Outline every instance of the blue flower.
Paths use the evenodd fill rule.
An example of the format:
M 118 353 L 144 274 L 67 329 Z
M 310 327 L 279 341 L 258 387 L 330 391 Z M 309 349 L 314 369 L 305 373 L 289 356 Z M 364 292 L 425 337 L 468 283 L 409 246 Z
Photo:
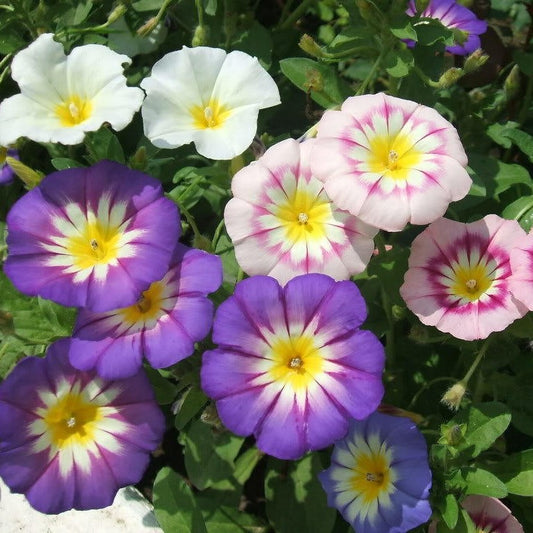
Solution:
M 375 412 L 366 419 L 352 421 L 346 437 L 335 444 L 330 467 L 318 476 L 328 496 L 328 505 L 336 508 L 358 533 L 403 533 L 429 520 L 431 513 L 428 498 L 431 485 L 431 472 L 429 467 L 426 442 L 414 423 L 408 418 L 391 416 Z

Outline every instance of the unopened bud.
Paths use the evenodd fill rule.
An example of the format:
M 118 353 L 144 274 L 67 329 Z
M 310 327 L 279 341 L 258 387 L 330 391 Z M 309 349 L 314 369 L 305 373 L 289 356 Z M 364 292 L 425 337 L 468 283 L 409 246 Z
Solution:
M 459 445 L 464 438 L 466 431 L 466 424 L 459 424 L 452 422 L 441 426 L 441 432 L 442 436 L 439 440 L 439 443 L 446 444 L 450 446 L 455 446 Z
M 441 403 L 447 406 L 449 409 L 457 411 L 465 394 L 466 390 L 466 385 L 463 381 L 459 381 L 449 388 L 446 392 L 441 399 Z
M 323 57 L 323 50 L 310 35 L 304 34 L 301 38 L 299 42 L 299 47 L 308 54 L 314 57 L 319 58 Z
M 209 28 L 204 25 L 198 25 L 195 30 L 193 36 L 191 43 L 192 47 L 203 46 L 208 44 L 209 34 Z
M 391 310 L 393 319 L 396 320 L 400 320 L 404 318 L 406 314 L 406 308 L 403 306 L 395 304 L 393 304 Z
M 504 93 L 507 100 L 510 100 L 515 97 L 519 90 L 520 86 L 520 70 L 518 65 L 514 65 L 511 71 L 505 80 L 504 85 Z
M 417 343 L 422 344 L 426 344 L 430 339 L 429 329 L 424 326 L 419 324 L 414 324 L 411 329 L 408 336 L 410 340 L 412 340 Z
M 356 0 L 356 2 L 355 2 L 361 16 L 364 20 L 370 21 L 373 19 L 372 6 L 367 0 Z
M 460 68 L 452 67 L 442 74 L 439 79 L 438 84 L 440 88 L 447 88 L 453 85 L 464 75 L 464 71 Z
M 140 170 L 142 171 L 146 169 L 148 164 L 147 151 L 145 146 L 140 146 L 132 157 L 130 163 L 131 167 L 136 170 Z
M 125 14 L 127 10 L 127 6 L 121 3 L 115 7 L 111 13 L 110 13 L 106 22 L 106 25 L 109 25 L 115 22 L 119 19 Z
M 40 183 L 44 176 L 45 175 L 32 169 L 18 160 L 10 156 L 6 156 L 6 162 L 12 169 L 18 177 L 22 180 L 25 185 L 27 189 L 32 189 Z
M 469 73 L 474 71 L 478 69 L 486 63 L 489 57 L 486 53 L 485 55 L 481 49 L 477 49 L 471 54 L 467 57 L 464 63 L 463 68 L 464 72 L 468 74 Z
M 159 22 L 158 18 L 156 17 L 152 17 L 142 26 L 137 30 L 137 34 L 142 37 L 146 37 L 148 35 L 155 29 Z

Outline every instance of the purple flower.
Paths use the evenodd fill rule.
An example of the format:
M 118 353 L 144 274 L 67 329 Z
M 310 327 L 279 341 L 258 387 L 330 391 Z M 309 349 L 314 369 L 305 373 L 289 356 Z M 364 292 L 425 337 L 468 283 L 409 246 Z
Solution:
M 206 295 L 218 289 L 222 281 L 222 270 L 220 258 L 214 255 L 178 244 L 174 252 L 168 272 L 162 279 L 151 284 L 148 290 L 144 291 L 136 303 L 130 307 L 99 313 L 84 309 L 80 310 L 70 346 L 70 362 L 77 368 L 84 370 L 96 369 L 98 374 L 107 379 L 123 378 L 138 372 L 144 355 L 154 368 L 167 367 L 192 354 L 194 350 L 194 343 L 204 338 L 212 327 L 213 305 Z
M 363 421 L 353 420 L 345 438 L 335 443 L 329 468 L 318 476 L 328 496 L 328 504 L 338 509 L 346 521 L 350 523 L 357 533 L 404 533 L 429 520 L 431 513 L 428 499 L 432 478 L 428 462 L 427 444 L 411 419 L 382 414 L 376 412 Z
M 487 23 L 479 19 L 468 9 L 454 0 L 430 0 L 429 4 L 423 12 L 417 15 L 421 18 L 430 18 L 439 20 L 444 26 L 452 30 L 463 32 L 465 36 L 465 41 L 445 48 L 448 52 L 458 55 L 466 55 L 481 47 L 479 35 L 483 34 L 487 29 Z M 415 1 L 410 0 L 406 13 L 410 16 L 417 16 Z M 423 24 L 423 20 L 414 24 Z
M 356 285 L 349 281 L 336 281 L 323 274 L 307 274 L 291 279 L 283 289 L 274 278 L 262 276 L 248 278 L 237 285 L 234 294 L 219 307 L 215 315 L 213 339 L 219 348 L 204 353 L 201 374 L 202 386 L 207 395 L 214 399 L 222 422 L 233 432 L 243 436 L 254 434 L 259 448 L 269 454 L 284 459 L 296 459 L 307 451 L 326 447 L 345 434 L 350 418 L 362 419 L 376 409 L 383 395 L 382 374 L 384 362 L 384 348 L 373 333 L 358 329 L 367 316 L 365 303 Z
M 14 158 L 19 159 L 17 150 L 13 149 L 8 149 L 0 146 L 0 185 L 7 185 L 12 183 L 15 174 L 11 167 L 6 163 L 6 157 L 9 156 Z
M 105 507 L 111 504 L 118 489 L 140 480 L 149 462 L 149 453 L 158 446 L 164 431 L 164 418 L 155 401 L 153 392 L 145 374 L 141 372 L 126 380 L 116 381 L 102 381 L 92 372 L 79 372 L 68 363 L 69 339 L 63 339 L 51 345 L 45 358 L 29 357 L 21 361 L 0 386 L 0 475 L 12 491 L 25 494 L 31 505 L 41 512 L 54 514 L 70 509 L 89 509 Z
M 7 217 L 9 254 L 4 267 L 6 274 L 21 292 L 46 298 L 67 306 L 86 307 L 95 311 L 105 311 L 131 305 L 152 282 L 162 278 L 167 271 L 171 255 L 179 236 L 178 212 L 174 203 L 164 197 L 161 184 L 152 177 L 111 161 L 103 161 L 89 168 L 73 168 L 52 173 L 14 204 Z

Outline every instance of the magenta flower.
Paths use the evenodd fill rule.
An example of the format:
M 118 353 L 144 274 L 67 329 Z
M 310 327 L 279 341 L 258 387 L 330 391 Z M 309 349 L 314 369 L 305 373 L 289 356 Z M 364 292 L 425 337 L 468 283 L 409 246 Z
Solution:
M 486 338 L 491 332 L 503 330 L 516 319 L 524 315 L 527 310 L 510 292 L 511 271 L 509 255 L 524 233 L 516 221 L 503 219 L 495 215 L 489 215 L 481 220 L 467 224 L 444 219 L 434 222 L 413 241 L 408 269 L 400 292 L 409 309 L 415 313 L 424 324 L 431 325 L 460 339 L 469 340 Z
M 222 281 L 222 268 L 220 258 L 214 255 L 178 244 L 174 252 L 168 272 L 162 279 L 151 284 L 148 290 L 144 291 L 136 303 L 129 307 L 98 313 L 83 309 L 79 313 L 71 342 L 69 355 L 71 364 L 81 370 L 95 370 L 102 378 L 113 379 L 128 377 L 139 371 L 144 355 L 152 367 L 158 368 L 167 367 L 191 355 L 194 350 L 194 343 L 203 339 L 210 332 L 213 315 L 213 305 L 206 295 L 218 289 Z
M 262 276 L 248 278 L 238 284 L 233 295 L 220 306 L 215 314 L 213 340 L 219 347 L 204 353 L 201 374 L 203 391 L 215 400 L 219 415 L 225 426 L 238 435 L 256 435 L 258 449 L 282 459 L 296 459 L 307 451 L 326 447 L 345 434 L 350 418 L 363 418 L 376 409 L 383 395 L 382 374 L 384 362 L 384 349 L 373 333 L 358 329 L 367 316 L 365 303 L 356 285 L 348 281 L 335 282 L 332 278 L 319 274 L 307 274 L 291 279 L 283 289 L 273 278 Z
M 161 184 L 152 177 L 111 161 L 103 161 L 89 168 L 73 168 L 52 173 L 14 204 L 7 217 L 9 255 L 4 266 L 5 273 L 21 292 L 46 298 L 67 306 L 86 307 L 95 311 L 104 311 L 133 304 L 139 296 L 152 282 L 162 278 L 167 270 L 172 252 L 179 236 L 178 212 L 174 203 L 164 197 Z
M 357 533 L 404 533 L 429 520 L 431 512 L 428 500 L 432 477 L 428 462 L 427 444 L 413 421 L 407 418 L 387 415 L 375 412 L 364 420 L 352 420 L 346 437 L 335 443 L 331 459 L 331 466 L 318 476 L 328 496 L 328 505 L 338 509 L 346 521 L 350 523 Z
M 15 175 L 13 169 L 6 163 L 6 157 L 9 156 L 14 158 L 19 159 L 17 150 L 13 149 L 8 149 L 0 146 L 0 186 L 5 185 L 12 183 Z
M 418 16 L 422 19 L 436 19 L 440 21 L 442 25 L 452 30 L 461 32 L 464 36 L 465 40 L 461 43 L 457 42 L 455 45 L 446 47 L 447 51 L 453 54 L 460 55 L 466 55 L 471 53 L 481 47 L 479 35 L 485 33 L 487 29 L 487 23 L 477 18 L 469 9 L 453 0 L 430 0 L 426 8 Z M 408 5 L 407 14 L 413 17 L 417 14 L 415 0 L 410 0 Z M 414 24 L 424 24 L 423 20 Z M 412 41 L 408 44 L 414 44 Z
M 478 495 L 469 495 L 461 502 L 461 506 L 467 511 L 475 526 L 478 533 L 524 533 L 523 527 L 513 515 L 509 509 L 499 500 L 493 497 Z M 437 529 L 437 522 L 431 522 L 429 529 L 429 533 L 436 533 Z
M 513 274 L 510 284 L 511 291 L 516 299 L 523 303 L 529 310 L 533 310 L 533 232 L 531 232 L 517 241 L 514 248 L 511 252 L 511 269 Z
M 164 431 L 164 418 L 156 403 L 148 378 L 141 372 L 123 381 L 103 381 L 92 372 L 79 372 L 68 363 L 68 349 L 69 341 L 65 339 L 51 345 L 45 358 L 29 357 L 21 361 L 0 386 L 0 476 L 13 492 L 25 494 L 31 505 L 41 512 L 55 514 L 70 509 L 92 509 L 111 505 L 118 488 L 139 482 L 148 464 L 150 453 L 158 446 Z
M 315 142 L 311 140 L 300 143 L 292 139 L 287 139 L 269 148 L 262 157 L 237 173 L 232 180 L 233 197 L 226 206 L 224 215 L 227 231 L 234 244 L 237 261 L 243 270 L 250 275 L 264 274 L 276 278 L 281 284 L 300 274 L 316 272 L 326 274 L 338 280 L 346 279 L 364 270 L 374 249 L 373 238 L 378 231 L 348 213 L 337 208 L 326 195 L 322 183 L 312 175 L 309 165 L 310 155 Z
M 433 109 L 419 104 L 380 93 L 376 95 L 365 95 L 348 98 L 339 110 L 327 110 L 318 123 L 317 143 L 312 148 L 311 167 L 314 175 L 324 183 L 325 192 L 340 209 L 344 209 L 369 224 L 388 231 L 401 231 L 407 223 L 427 224 L 442 216 L 451 202 L 463 198 L 469 191 L 471 180 L 466 170 L 467 158 L 455 128 Z

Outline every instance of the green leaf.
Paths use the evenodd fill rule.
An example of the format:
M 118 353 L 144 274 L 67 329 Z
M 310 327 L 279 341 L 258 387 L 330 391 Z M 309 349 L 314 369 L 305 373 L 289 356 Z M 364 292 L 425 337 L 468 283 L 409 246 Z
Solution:
M 10 29 L 3 29 L 0 33 L 0 55 L 6 55 L 17 51 L 26 46 L 27 43 L 22 39 L 19 32 L 12 28 Z
M 533 54 L 525 52 L 521 50 L 515 50 L 514 55 L 514 59 L 523 73 L 530 77 L 533 77 Z
M 186 469 L 191 481 L 198 489 L 203 490 L 208 487 L 214 487 L 220 490 L 229 490 L 235 487 L 236 482 L 232 478 L 235 467 L 234 461 L 243 443 L 244 439 L 227 432 L 216 432 L 209 426 L 196 419 L 181 436 L 185 447 L 184 456 Z
M 296 462 L 285 462 L 274 459 L 269 459 L 265 481 L 266 511 L 269 520 L 277 533 L 293 533 L 297 531 L 304 531 L 308 533 L 330 533 L 335 522 L 336 510 L 327 506 L 327 498 L 318 478 L 318 474 L 322 469 L 318 455 L 314 453 L 308 455 Z
M 258 463 L 265 454 L 259 450 L 254 446 L 253 446 L 240 455 L 236 460 L 235 463 L 234 477 L 239 484 L 243 485 L 249 478 Z
M 449 527 L 443 522 L 438 522 L 437 526 L 436 533 L 475 533 L 478 531 L 477 528 L 468 514 L 464 509 L 460 508 L 459 510 L 457 523 L 453 527 Z
M 529 232 L 529 231 L 533 225 L 533 195 L 529 195 L 527 196 L 522 196 L 507 206 L 502 212 L 502 217 L 508 219 L 513 219 L 517 220 L 525 231 Z
M 146 366 L 145 369 L 151 384 L 154 390 L 157 402 L 161 405 L 171 404 L 176 396 L 177 389 L 175 384 L 171 382 L 161 375 L 159 371 L 156 369 Z
M 266 533 L 270 529 L 268 525 L 258 517 L 238 510 L 238 509 L 220 504 L 212 498 L 199 496 L 197 500 L 202 509 L 203 515 L 208 533 Z
M 350 88 L 344 81 L 339 78 L 335 69 L 328 65 L 322 64 L 307 58 L 288 58 L 280 61 L 280 67 L 283 74 L 294 84 L 300 89 L 310 94 L 312 99 L 325 108 L 333 107 L 341 104 L 351 92 Z
M 504 482 L 509 493 L 524 496 L 533 496 L 533 449 L 528 449 L 509 456 L 495 465 L 491 465 L 490 470 Z
M 476 467 L 465 467 L 461 471 L 466 483 L 466 490 L 465 494 L 476 494 L 500 498 L 507 496 L 508 492 L 505 484 L 492 473 L 484 469 Z
M 414 59 L 411 51 L 407 49 L 402 50 L 394 50 L 388 53 L 385 57 L 383 65 L 386 70 L 392 77 L 399 78 L 407 76 L 411 68 L 414 64 Z
M 391 25 L 390 30 L 392 34 L 398 38 L 403 40 L 408 39 L 415 41 L 418 39 L 417 33 L 412 25 L 412 17 L 399 17 L 397 20 L 391 21 Z
M 446 45 L 454 45 L 454 39 L 453 32 L 442 24 L 438 19 L 426 18 L 420 22 L 412 24 L 417 36 L 417 41 L 419 45 L 427 46 L 432 45 L 438 42 L 441 42 Z
M 262 66 L 266 69 L 270 67 L 272 60 L 272 52 L 273 44 L 271 34 L 266 28 L 257 22 L 254 22 L 248 30 L 239 35 L 239 39 L 232 43 L 232 50 L 240 50 L 252 56 L 257 57 Z
M 453 530 L 457 524 L 459 516 L 459 505 L 456 498 L 453 494 L 447 494 L 444 501 L 445 505 L 442 511 L 442 517 L 448 528 Z
M 216 14 L 217 8 L 217 0 L 203 0 L 203 4 L 204 10 L 207 15 L 213 16 Z
M 175 425 L 178 430 L 183 429 L 187 424 L 201 409 L 207 403 L 208 399 L 202 391 L 198 387 L 194 386 L 183 394 L 182 402 L 175 419 Z
M 113 160 L 123 164 L 125 163 L 125 156 L 121 145 L 118 139 L 111 130 L 105 127 L 101 127 L 97 132 L 90 132 L 86 135 L 85 144 L 90 155 L 90 162 L 93 164 L 103 159 Z
M 62 158 L 58 157 L 51 160 L 52 165 L 58 170 L 73 168 L 79 168 L 84 166 L 83 164 L 75 160 L 67 158 Z
M 459 450 L 464 451 L 468 450 L 470 457 L 475 457 L 484 450 L 488 449 L 494 442 L 507 428 L 511 420 L 511 415 L 509 410 L 506 405 L 498 402 L 486 402 L 488 403 L 473 404 L 453 418 L 455 424 L 466 424 L 466 429 L 464 438 L 458 446 Z
M 165 532 L 170 533 L 207 533 L 203 517 L 190 488 L 181 476 L 168 467 L 164 467 L 158 473 L 154 483 L 153 492 L 153 499 L 155 515 L 159 523 Z

